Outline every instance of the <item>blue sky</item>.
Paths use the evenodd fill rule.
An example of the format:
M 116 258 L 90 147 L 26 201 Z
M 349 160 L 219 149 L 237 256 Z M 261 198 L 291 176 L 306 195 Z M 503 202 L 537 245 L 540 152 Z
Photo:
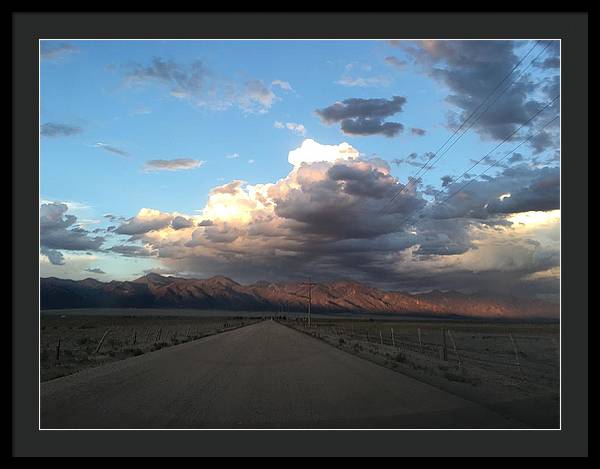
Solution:
M 503 78 L 502 74 L 536 45 L 529 59 L 541 53 L 522 79 L 502 97 L 489 113 L 489 128 L 483 121 L 472 129 L 422 178 L 420 198 L 430 204 L 434 199 L 427 187 L 443 190 L 441 177 L 459 174 L 499 143 L 504 126 L 515 128 L 526 118 L 517 115 L 497 124 L 516 104 L 531 114 L 550 99 L 548 90 L 559 73 L 549 60 L 558 57 L 558 45 L 499 41 L 444 46 L 406 41 L 401 44 L 383 41 L 42 41 L 40 67 L 41 116 L 40 195 L 43 201 L 68 204 L 68 214 L 78 217 L 76 226 L 106 237 L 101 249 L 92 253 L 94 263 L 76 262 L 81 251 L 64 249 L 60 252 L 73 255 L 74 263 L 43 263 L 43 272 L 77 278 L 94 274 L 85 269 L 103 270 L 96 278 L 132 278 L 147 268 L 162 268 L 188 274 L 217 273 L 212 270 L 164 267 L 162 246 L 155 245 L 157 256 L 124 257 L 106 249 L 119 243 L 152 244 L 149 238 L 128 239 L 99 231 L 115 224 L 105 214 L 131 219 L 143 208 L 198 217 L 207 205 L 212 189 L 240 179 L 251 185 L 275 182 L 292 174 L 288 154 L 309 138 L 323 145 L 351 144 L 365 161 L 376 157 L 386 161 L 394 181 L 405 184 L 427 152 L 433 152 L 452 134 L 454 122 L 459 122 Z M 318 111 L 352 99 L 391 101 L 394 96 L 405 98 L 400 111 L 386 114 L 382 122 L 402 123 L 403 131 L 391 136 L 376 132 L 358 135 L 342 130 L 342 121 L 328 121 Z M 519 150 L 530 171 L 557 167 L 557 145 L 551 134 L 535 148 L 528 144 Z M 177 170 L 147 170 L 154 160 L 187 162 Z M 538 131 L 545 114 L 523 131 Z M 488 174 L 499 175 L 508 169 L 501 165 Z M 503 152 L 520 142 L 516 140 L 500 148 Z

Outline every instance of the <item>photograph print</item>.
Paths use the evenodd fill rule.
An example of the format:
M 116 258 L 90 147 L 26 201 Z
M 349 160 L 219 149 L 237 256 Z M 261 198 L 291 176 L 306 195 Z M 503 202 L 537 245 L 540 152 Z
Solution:
M 561 121 L 561 43 L 560 39 L 380 40 L 177 40 L 39 39 L 39 293 L 39 429 L 560 429 Z

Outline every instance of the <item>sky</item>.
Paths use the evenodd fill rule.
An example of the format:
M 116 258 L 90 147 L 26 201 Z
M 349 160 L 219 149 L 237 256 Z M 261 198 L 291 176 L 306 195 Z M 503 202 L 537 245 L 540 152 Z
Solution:
M 299 280 L 356 280 L 386 289 L 416 292 L 433 290 L 482 291 L 558 300 L 560 267 L 560 45 L 558 41 L 68 41 L 40 41 L 40 276 L 109 281 L 130 280 L 150 272 L 197 278 L 226 275 L 240 282 Z

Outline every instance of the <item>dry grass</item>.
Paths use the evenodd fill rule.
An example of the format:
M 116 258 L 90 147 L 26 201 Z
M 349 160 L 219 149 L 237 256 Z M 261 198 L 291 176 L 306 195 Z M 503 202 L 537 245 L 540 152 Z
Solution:
M 160 316 L 102 315 L 42 314 L 41 319 L 40 367 L 41 371 L 41 382 L 74 373 L 82 369 L 107 363 L 139 355 L 229 330 L 257 321 L 251 317 L 180 317 L 173 315 Z M 99 351 L 98 347 L 105 332 L 106 334 Z M 60 350 L 57 357 L 58 340 L 60 340 Z
M 535 323 L 488 323 L 472 321 L 400 321 L 333 319 L 317 319 L 312 321 L 312 328 L 307 328 L 303 320 L 289 320 L 285 323 L 328 342 L 334 346 L 487 406 L 536 427 L 557 428 L 559 418 L 559 392 L 560 382 L 559 325 Z M 446 338 L 446 360 L 444 356 L 444 334 Z

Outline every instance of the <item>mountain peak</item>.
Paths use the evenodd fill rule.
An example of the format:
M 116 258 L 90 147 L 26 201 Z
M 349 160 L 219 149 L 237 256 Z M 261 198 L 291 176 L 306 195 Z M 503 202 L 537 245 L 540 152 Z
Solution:
M 217 275 L 219 276 L 214 276 L 206 280 L 206 282 L 213 283 L 217 283 L 222 285 L 231 286 L 240 286 L 240 284 L 229 278 L 221 275 Z

